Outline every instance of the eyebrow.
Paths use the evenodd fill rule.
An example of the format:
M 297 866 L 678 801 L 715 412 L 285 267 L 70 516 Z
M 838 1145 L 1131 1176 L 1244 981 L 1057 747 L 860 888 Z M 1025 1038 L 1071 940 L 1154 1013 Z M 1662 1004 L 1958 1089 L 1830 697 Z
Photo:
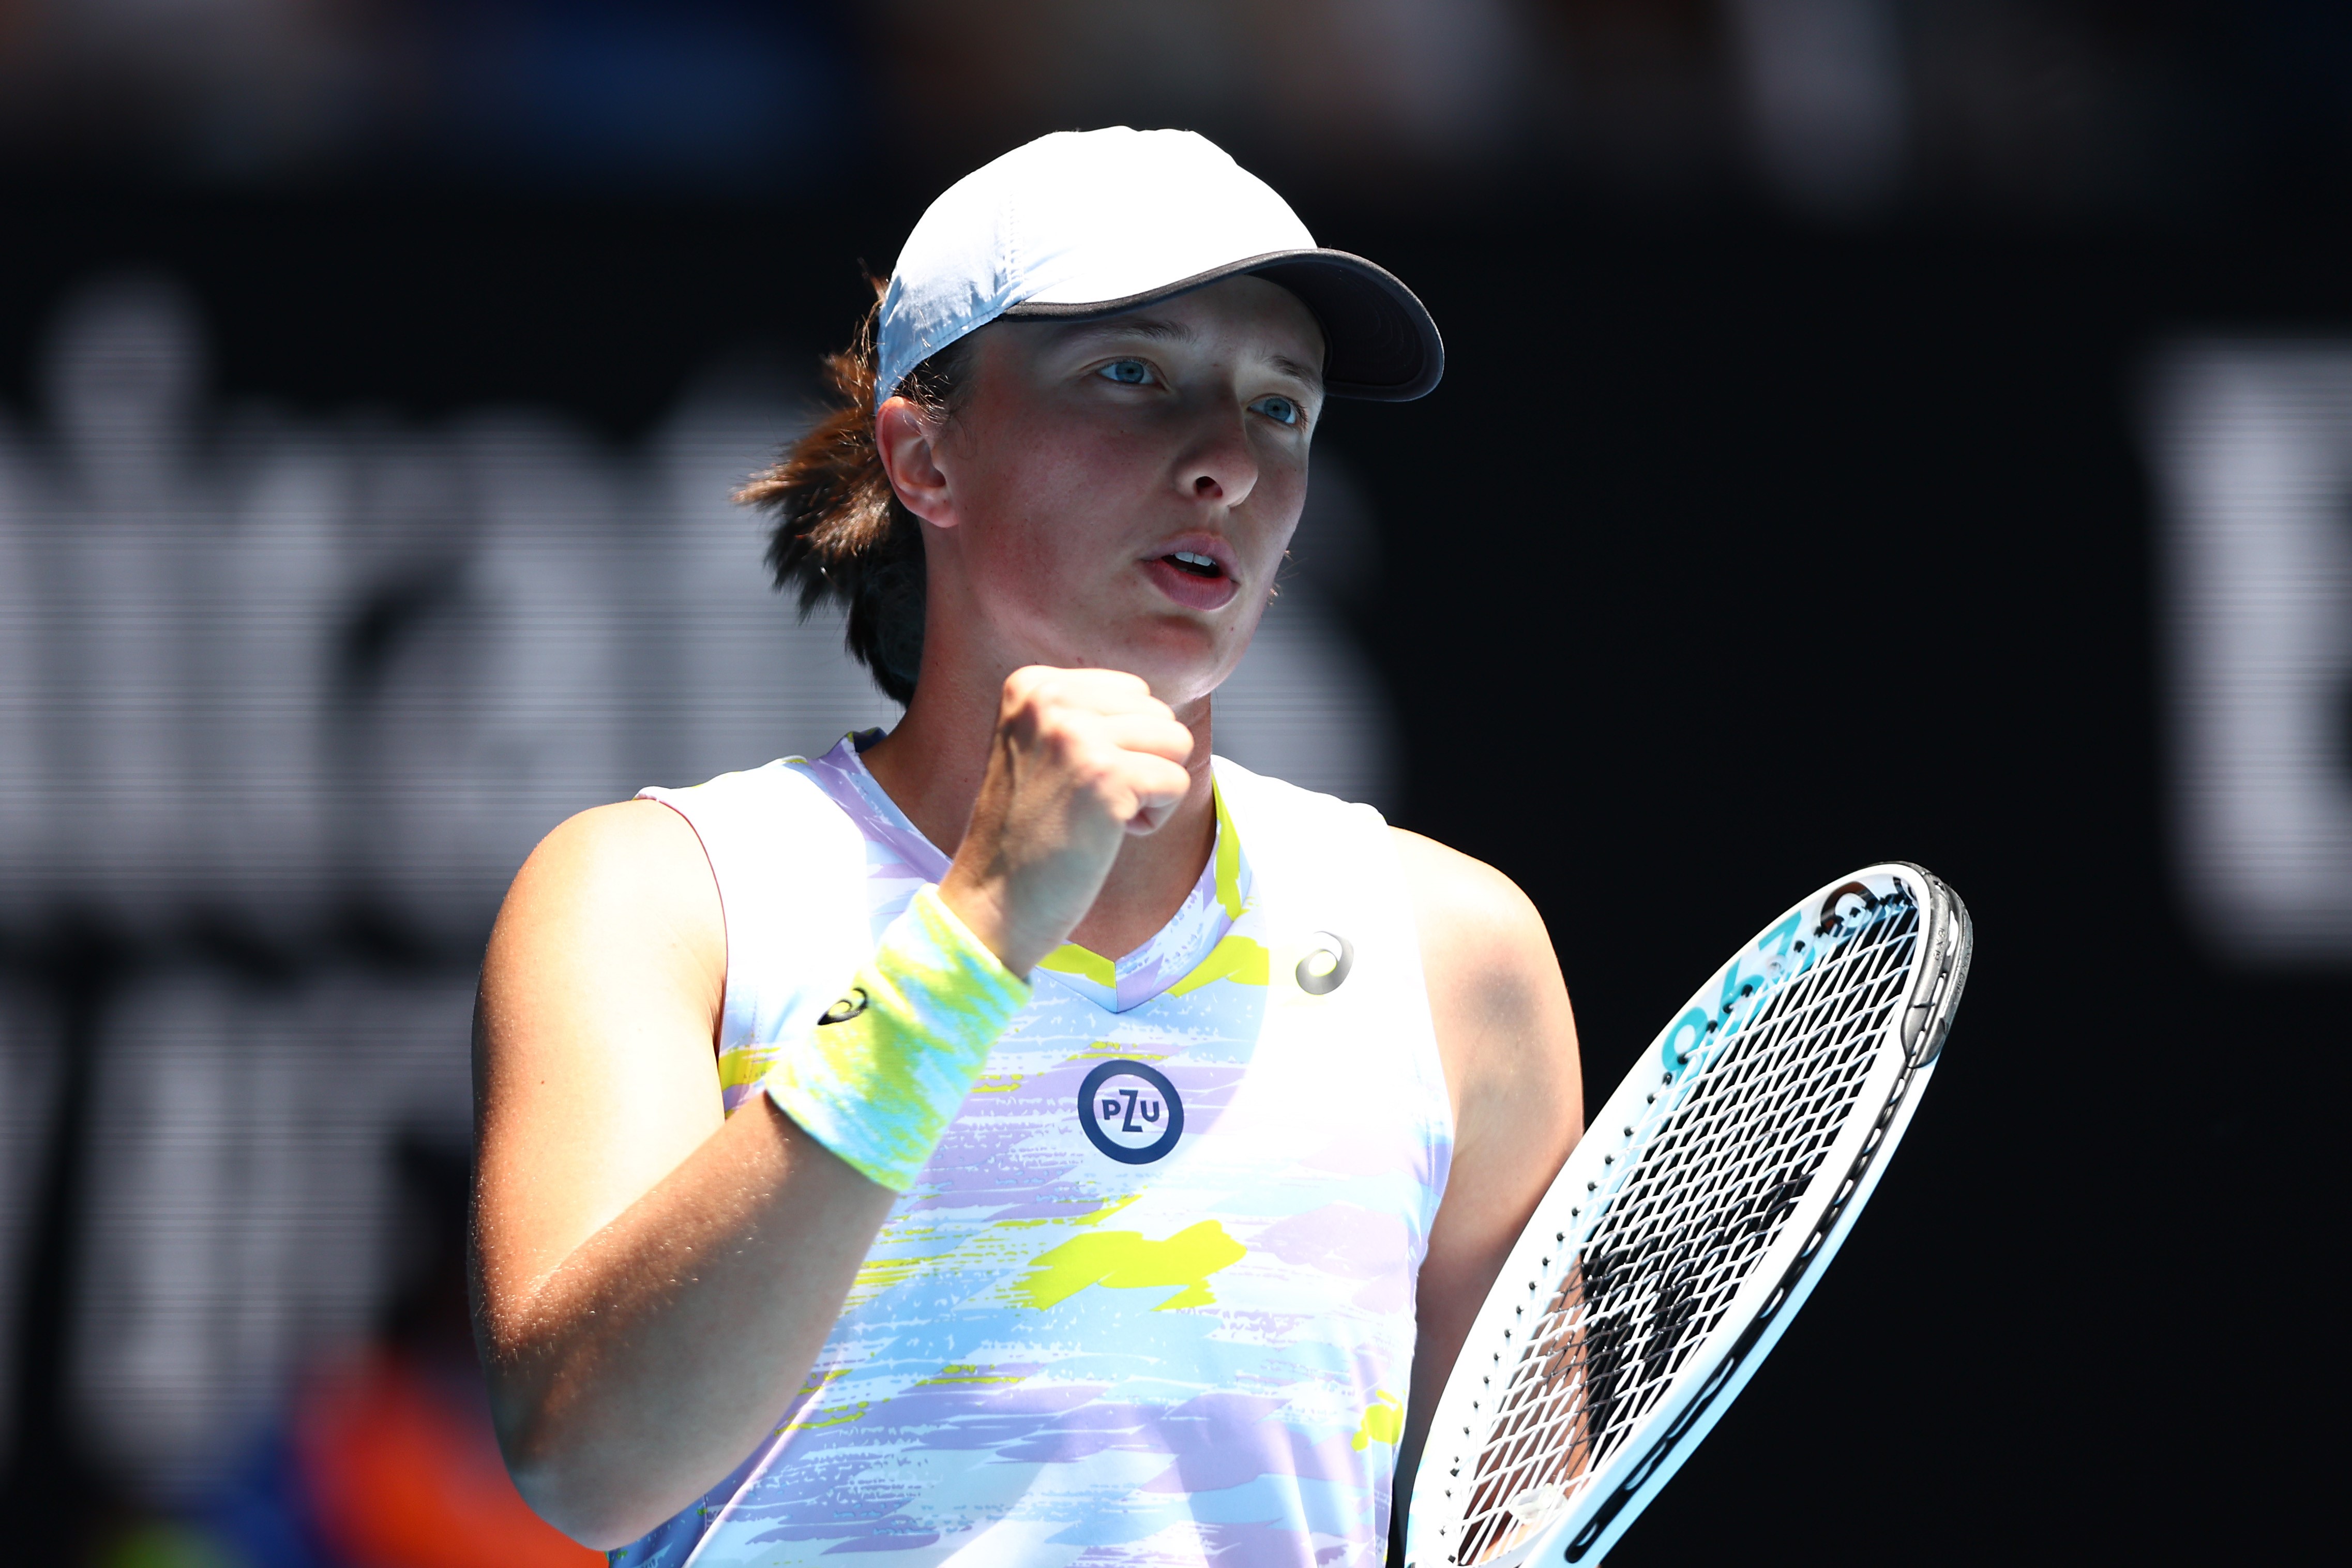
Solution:
M 1276 369 L 1320 390 L 1324 381 L 1323 371 L 1318 367 L 1309 367 L 1285 355 L 1276 354 L 1269 357 L 1269 363 Z
M 1073 335 L 1084 339 L 1120 336 L 1136 336 L 1157 342 L 1171 342 L 1190 344 L 1198 342 L 1198 331 L 1188 324 L 1157 318 L 1120 315 L 1076 324 Z
M 1189 324 L 1158 318 L 1121 315 L 1074 325 L 1074 336 L 1086 340 L 1127 336 L 1191 345 L 1199 342 L 1199 332 Z M 1286 355 L 1277 353 L 1267 356 L 1266 361 L 1274 369 L 1320 391 L 1325 381 L 1320 366 L 1309 366 Z

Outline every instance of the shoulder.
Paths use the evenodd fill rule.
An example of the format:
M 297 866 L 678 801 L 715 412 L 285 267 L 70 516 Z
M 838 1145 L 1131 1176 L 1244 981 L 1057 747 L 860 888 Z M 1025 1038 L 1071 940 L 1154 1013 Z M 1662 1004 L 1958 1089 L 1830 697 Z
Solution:
M 1418 932 L 1432 1018 L 1456 1116 L 1457 1159 L 1500 1142 L 1562 1157 L 1581 1126 L 1581 1075 L 1573 1016 L 1559 963 L 1542 917 L 1524 892 L 1496 868 L 1421 836 L 1391 828 Z
M 696 891 L 710 883 L 709 868 L 696 829 L 683 814 L 656 800 L 641 799 L 594 807 L 576 814 L 550 832 L 537 846 L 516 879 L 515 892 L 572 900 L 651 895 L 658 905 Z
M 1496 868 L 1408 829 L 1389 828 L 1419 928 L 1433 985 L 1463 978 L 1516 985 L 1558 980 L 1558 965 L 1542 918 L 1524 891 Z
M 494 930 L 486 968 L 535 991 L 534 981 L 559 984 L 593 973 L 658 968 L 694 990 L 722 986 L 725 966 L 724 921 L 712 872 L 695 827 L 679 813 L 654 800 L 636 800 L 591 808 L 568 819 L 546 835 L 516 876 Z

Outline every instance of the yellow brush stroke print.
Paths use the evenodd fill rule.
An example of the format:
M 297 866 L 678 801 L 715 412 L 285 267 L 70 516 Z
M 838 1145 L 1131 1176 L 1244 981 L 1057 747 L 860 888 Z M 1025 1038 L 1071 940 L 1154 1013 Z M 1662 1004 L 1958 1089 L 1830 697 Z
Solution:
M 1269 983 L 1269 953 L 1263 944 L 1242 935 L 1226 935 L 1194 970 L 1169 987 L 1168 995 L 1183 995 L 1217 979 L 1230 979 L 1238 984 L 1263 986 Z
M 1394 1446 L 1399 1442 L 1402 1432 L 1404 1411 L 1399 1396 L 1384 1390 L 1375 1390 L 1375 1403 L 1365 1409 L 1359 1429 L 1350 1441 L 1352 1448 L 1360 1453 L 1375 1442 Z
M 1216 1220 L 1202 1221 L 1162 1241 L 1152 1241 L 1137 1232 L 1096 1230 L 1075 1237 L 1037 1257 L 1032 1266 L 1034 1271 L 1013 1283 L 1010 1289 L 1023 1303 L 1044 1310 L 1095 1284 L 1115 1289 L 1182 1288 L 1153 1310 L 1162 1310 L 1210 1304 L 1215 1300 L 1206 1286 L 1206 1277 L 1240 1260 L 1247 1251 Z

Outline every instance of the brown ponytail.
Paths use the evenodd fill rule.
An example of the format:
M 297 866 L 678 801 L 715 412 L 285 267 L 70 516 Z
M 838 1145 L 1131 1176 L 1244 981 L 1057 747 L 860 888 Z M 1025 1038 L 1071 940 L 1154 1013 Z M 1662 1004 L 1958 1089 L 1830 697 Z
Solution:
M 824 362 L 835 405 L 774 466 L 755 476 L 736 493 L 735 500 L 771 513 L 777 521 L 766 557 L 779 591 L 796 591 L 803 616 L 828 597 L 848 611 L 845 644 L 887 695 L 902 703 L 911 700 L 922 654 L 926 576 L 919 521 L 898 501 L 879 458 L 874 415 L 877 325 L 883 285 L 876 280 L 877 304 L 865 315 L 849 347 Z M 949 417 L 961 387 L 967 337 L 920 363 L 895 390 L 938 418 Z

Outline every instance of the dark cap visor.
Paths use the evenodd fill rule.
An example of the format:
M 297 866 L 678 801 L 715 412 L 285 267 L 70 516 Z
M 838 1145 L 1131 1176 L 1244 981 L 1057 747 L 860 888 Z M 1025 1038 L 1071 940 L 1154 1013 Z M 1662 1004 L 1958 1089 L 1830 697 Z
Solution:
M 1326 335 L 1325 389 L 1331 395 L 1383 401 L 1406 401 L 1423 396 L 1436 386 L 1444 370 L 1443 342 L 1426 309 L 1402 282 L 1377 265 L 1349 253 L 1320 248 L 1272 252 L 1237 261 L 1124 299 L 1073 304 L 1025 303 L 1006 309 L 1003 318 L 1016 320 L 1089 321 L 1121 314 L 1240 275 L 1259 275 L 1291 290 L 1315 313 Z

